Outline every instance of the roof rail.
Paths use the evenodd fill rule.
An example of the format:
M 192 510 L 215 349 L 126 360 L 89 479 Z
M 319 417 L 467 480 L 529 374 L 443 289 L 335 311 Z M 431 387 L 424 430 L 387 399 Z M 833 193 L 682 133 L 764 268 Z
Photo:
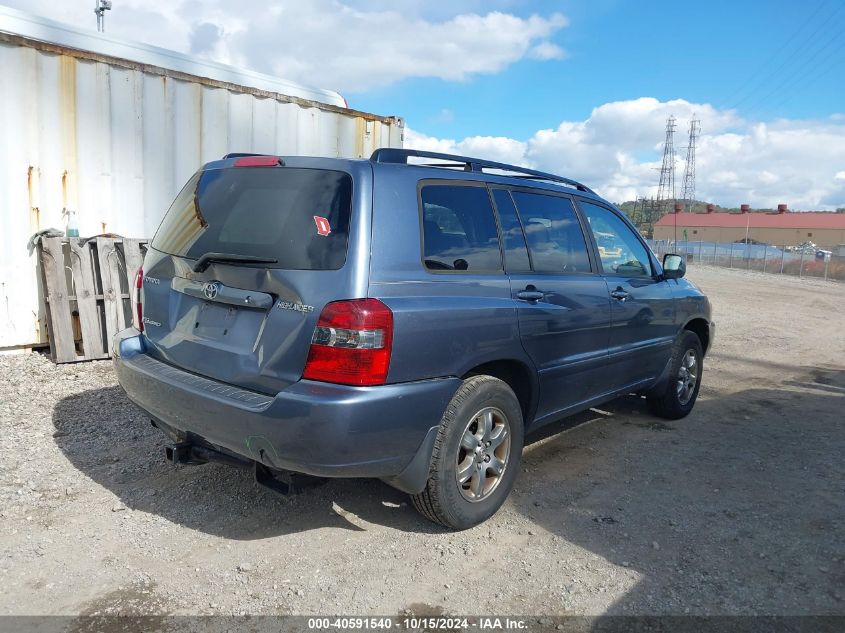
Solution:
M 372 154 L 370 161 L 379 163 L 408 164 L 408 157 L 428 158 L 449 161 L 464 165 L 464 171 L 483 173 L 484 169 L 495 169 L 514 173 L 520 178 L 543 180 L 567 185 L 581 191 L 594 194 L 592 190 L 581 183 L 571 179 L 544 172 L 508 164 L 457 155 L 409 149 L 387 148 L 379 148 Z M 448 164 L 426 164 L 420 166 L 439 167 L 453 167 Z

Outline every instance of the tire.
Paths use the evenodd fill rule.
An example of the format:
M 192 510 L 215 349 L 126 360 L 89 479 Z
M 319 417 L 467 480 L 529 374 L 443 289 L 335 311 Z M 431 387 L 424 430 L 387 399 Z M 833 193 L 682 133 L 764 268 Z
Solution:
M 675 420 L 685 417 L 691 412 L 694 406 L 700 389 L 703 371 L 703 349 L 699 338 L 695 333 L 685 330 L 678 339 L 673 348 L 669 374 L 666 384 L 656 392 L 648 395 L 647 399 L 652 412 L 659 417 Z
M 504 382 L 491 376 L 479 375 L 465 380 L 452 399 L 443 415 L 435 442 L 426 488 L 420 493 L 412 496 L 413 505 L 425 518 L 455 530 L 464 530 L 480 524 L 491 516 L 501 507 L 511 490 L 519 470 L 524 438 L 524 427 L 520 404 L 511 388 Z M 506 437 L 502 437 L 502 428 L 507 431 Z

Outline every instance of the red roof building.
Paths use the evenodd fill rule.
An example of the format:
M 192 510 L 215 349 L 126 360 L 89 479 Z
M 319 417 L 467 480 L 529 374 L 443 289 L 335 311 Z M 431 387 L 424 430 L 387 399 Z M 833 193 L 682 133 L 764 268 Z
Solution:
M 795 245 L 809 241 L 826 248 L 845 243 L 845 213 L 823 212 L 792 212 L 782 211 L 778 213 L 735 213 L 719 212 L 697 213 L 682 212 L 666 214 L 654 226 L 654 239 L 672 239 L 695 241 L 735 242 L 746 237 L 762 243 L 777 245 Z

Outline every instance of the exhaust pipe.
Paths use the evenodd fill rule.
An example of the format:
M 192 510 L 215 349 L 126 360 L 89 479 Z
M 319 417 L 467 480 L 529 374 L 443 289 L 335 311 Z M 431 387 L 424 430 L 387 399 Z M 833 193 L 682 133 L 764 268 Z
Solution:
M 301 494 L 305 489 L 324 484 L 328 479 L 297 473 L 272 469 L 257 461 L 246 459 L 205 446 L 195 444 L 189 441 L 182 441 L 165 447 L 165 458 L 174 465 L 181 464 L 203 464 L 209 462 L 217 462 L 240 468 L 246 468 L 253 469 L 256 483 L 283 495 Z M 263 451 L 260 452 L 263 460 Z
M 258 461 L 254 461 L 254 479 L 257 484 L 284 496 L 300 494 L 307 489 L 321 485 L 327 482 L 328 478 L 317 477 L 304 474 L 270 469 Z

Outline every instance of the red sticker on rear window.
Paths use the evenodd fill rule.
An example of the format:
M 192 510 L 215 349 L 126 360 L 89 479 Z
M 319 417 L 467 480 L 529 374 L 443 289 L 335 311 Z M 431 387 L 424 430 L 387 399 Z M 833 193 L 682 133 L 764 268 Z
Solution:
M 325 217 L 317 216 L 313 216 L 317 229 L 318 235 L 323 236 L 328 236 L 331 232 L 331 228 L 329 222 Z

